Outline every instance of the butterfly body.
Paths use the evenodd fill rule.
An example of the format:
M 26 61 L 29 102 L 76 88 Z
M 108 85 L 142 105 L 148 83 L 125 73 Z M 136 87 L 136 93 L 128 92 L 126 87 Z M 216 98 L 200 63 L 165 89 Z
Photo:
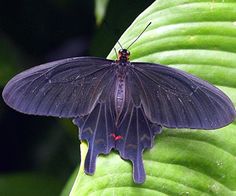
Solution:
M 126 78 L 125 75 L 118 75 L 116 81 L 117 79 L 116 84 L 115 97 L 115 101 L 116 115 L 118 119 L 120 115 L 122 110 L 123 110 L 125 99 L 125 91 L 126 93 L 125 82 Z
M 118 54 L 118 60 L 111 64 L 116 67 L 116 76 L 115 95 L 115 101 L 116 119 L 116 125 L 118 121 L 121 113 L 125 104 L 124 105 L 125 101 L 126 90 L 129 90 L 127 89 L 126 88 L 126 78 L 128 73 L 129 65 L 130 67 L 129 56 L 130 54 L 128 50 L 124 49 L 121 49 Z

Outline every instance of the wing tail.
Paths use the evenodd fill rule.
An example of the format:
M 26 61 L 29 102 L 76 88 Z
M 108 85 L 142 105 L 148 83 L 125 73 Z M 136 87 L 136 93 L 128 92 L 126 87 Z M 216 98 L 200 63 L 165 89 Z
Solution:
M 80 138 L 81 140 L 85 140 L 88 142 L 89 146 L 88 152 L 86 156 L 84 168 L 86 173 L 91 175 L 94 173 L 96 164 L 96 157 L 100 154 L 108 154 L 110 151 L 115 145 L 114 138 L 113 140 L 112 134 L 115 129 L 114 126 L 114 122 L 112 114 L 108 104 L 106 103 L 99 103 L 94 109 L 91 113 L 83 118 L 76 118 L 74 121 L 75 124 L 80 127 Z
M 134 182 L 140 184 L 144 182 L 146 177 L 143 163 L 142 156 L 144 149 L 152 147 L 155 134 L 160 133 L 161 129 L 161 126 L 151 123 L 146 117 L 142 108 L 134 106 L 134 104 L 130 103 L 127 110 L 122 119 L 118 127 L 117 135 L 121 136 L 121 139 L 116 141 L 115 147 L 119 152 L 122 158 L 127 159 L 131 161 L 133 165 L 133 176 Z

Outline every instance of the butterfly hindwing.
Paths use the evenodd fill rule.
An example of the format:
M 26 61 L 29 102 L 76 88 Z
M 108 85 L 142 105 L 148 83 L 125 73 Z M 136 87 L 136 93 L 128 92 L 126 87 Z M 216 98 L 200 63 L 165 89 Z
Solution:
M 95 172 L 96 159 L 99 154 L 108 154 L 113 147 L 115 146 L 115 142 L 112 136 L 113 132 L 114 129 L 115 131 L 115 126 L 114 119 L 112 116 L 111 112 L 107 103 L 98 103 L 97 105 L 90 114 L 84 117 L 83 119 L 79 118 L 75 119 L 74 122 L 77 125 L 79 125 L 79 130 L 80 140 L 85 140 L 88 142 L 89 148 L 86 156 L 84 168 L 86 173 L 91 175 Z
M 72 121 L 78 126 L 79 130 L 79 136 L 80 140 L 86 140 L 89 146 L 85 161 L 84 169 L 86 173 L 91 175 L 94 173 L 96 164 L 96 159 L 99 154 L 108 154 L 111 149 L 115 147 L 115 141 L 113 136 L 115 132 L 116 128 L 115 123 L 114 105 L 113 100 L 114 100 L 114 96 L 115 75 L 111 73 L 108 78 L 107 83 L 102 92 L 93 110 L 87 115 L 78 117 Z
M 75 118 L 74 123 L 80 127 L 80 139 L 88 141 L 89 148 L 86 156 L 84 168 L 87 174 L 94 174 L 96 163 L 96 159 L 99 154 L 108 154 L 112 148 L 118 151 L 121 157 L 131 161 L 133 165 L 133 178 L 136 183 L 143 183 L 145 179 L 145 174 L 142 157 L 144 149 L 151 148 L 153 144 L 154 136 L 161 131 L 161 126 L 153 123 L 148 120 L 141 105 L 136 105 L 131 95 L 129 90 L 126 94 L 126 100 L 122 112 L 118 117 L 115 111 L 114 96 L 115 82 L 110 81 L 108 84 L 102 96 L 101 94 L 102 101 L 99 100 L 97 104 L 90 114 L 82 118 Z M 128 88 L 128 82 L 125 87 Z
M 154 138 L 156 134 L 161 132 L 161 126 L 151 123 L 146 117 L 142 107 L 136 107 L 131 99 L 123 116 L 120 120 L 119 125 L 117 131 L 117 135 L 121 136 L 121 139 L 117 140 L 115 145 L 115 149 L 118 150 L 122 158 L 127 159 L 131 161 L 133 165 L 133 178 L 136 183 L 143 183 L 145 180 L 145 176 L 146 176 L 143 164 L 143 157 L 142 159 L 143 151 L 147 148 L 152 148 Z

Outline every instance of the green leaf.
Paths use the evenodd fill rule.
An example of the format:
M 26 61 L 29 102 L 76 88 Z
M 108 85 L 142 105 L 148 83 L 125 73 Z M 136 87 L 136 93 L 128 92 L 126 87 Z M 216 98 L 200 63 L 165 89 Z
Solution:
M 20 173 L 18 174 L 1 174 L 0 177 L 0 195 L 3 196 L 51 196 L 55 196 L 59 195 L 62 185 L 62 181 L 61 183 L 59 180 L 52 177 L 40 174 L 34 173 Z
M 77 174 L 79 170 L 79 168 L 76 168 L 76 169 L 73 173 L 70 178 L 67 182 L 63 190 L 60 195 L 61 196 L 68 196 L 70 193 L 73 186 L 75 179 L 76 181 Z
M 236 195 L 236 124 L 232 124 L 224 128 L 212 131 L 196 130 L 165 129 L 163 133 L 155 138 L 155 144 L 153 148 L 145 151 L 143 156 L 147 177 L 146 182 L 141 185 L 134 185 L 132 178 L 132 168 L 130 162 L 122 160 L 117 153 L 114 152 L 107 156 L 98 156 L 96 171 L 94 176 L 85 175 L 83 171 L 83 161 L 81 163 L 81 167 L 70 195 L 173 195 Z M 236 104 L 236 1 L 234 0 L 157 0 L 148 8 L 144 12 L 140 14 L 119 40 L 125 49 L 136 38 L 149 22 L 153 23 L 135 44 L 130 48 L 131 54 L 131 61 L 143 61 L 163 64 L 181 69 L 207 80 L 222 89 L 232 100 Z M 82 143 L 81 150 L 83 159 L 86 153 L 87 147 Z M 107 58 L 116 59 L 113 49 Z M 114 46 L 119 49 L 118 45 Z
M 109 0 L 95 0 L 95 10 L 96 24 L 99 25 L 101 24 L 105 16 L 107 7 L 109 2 Z

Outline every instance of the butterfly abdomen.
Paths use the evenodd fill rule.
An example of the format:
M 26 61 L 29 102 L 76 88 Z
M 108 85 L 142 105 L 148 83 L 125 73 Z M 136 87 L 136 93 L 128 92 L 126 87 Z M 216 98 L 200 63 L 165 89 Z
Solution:
M 124 106 L 125 98 L 125 91 L 126 93 L 125 84 L 125 76 L 123 74 L 119 74 L 117 77 L 115 89 L 115 104 L 116 116 L 118 117 L 120 114 Z

